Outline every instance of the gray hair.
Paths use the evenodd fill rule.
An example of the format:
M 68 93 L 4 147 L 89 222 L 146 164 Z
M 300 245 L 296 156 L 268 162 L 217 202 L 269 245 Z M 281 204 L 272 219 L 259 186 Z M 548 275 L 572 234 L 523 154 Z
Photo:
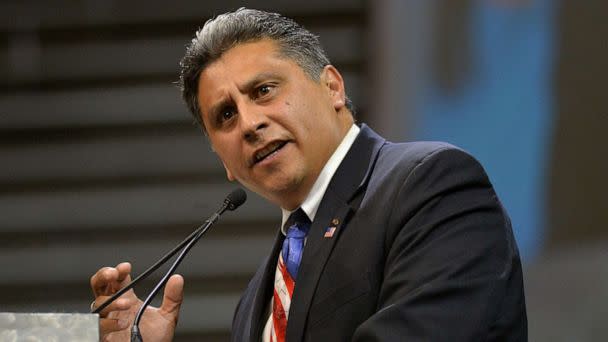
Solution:
M 272 13 L 251 9 L 241 8 L 235 11 L 223 14 L 207 21 L 201 29 L 197 31 L 195 36 L 187 47 L 186 52 L 180 63 L 181 69 L 179 85 L 182 93 L 182 97 L 191 113 L 205 131 L 205 128 L 201 117 L 200 108 L 197 97 L 199 76 L 206 67 L 218 59 L 226 52 L 238 44 L 260 40 L 266 38 L 271 39 L 278 43 L 280 55 L 292 60 L 297 63 L 312 80 L 319 81 L 322 70 L 330 62 L 320 43 L 319 38 L 292 20 L 277 13 Z M 352 102 L 347 98 L 346 103 L 347 108 L 353 112 Z

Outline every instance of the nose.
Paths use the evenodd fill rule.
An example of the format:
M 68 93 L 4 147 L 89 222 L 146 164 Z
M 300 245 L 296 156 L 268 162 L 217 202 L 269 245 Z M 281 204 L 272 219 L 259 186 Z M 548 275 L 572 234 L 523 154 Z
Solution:
M 267 128 L 269 123 L 268 121 L 268 117 L 263 113 L 259 107 L 253 105 L 243 107 L 239 110 L 240 122 L 242 129 L 244 139 L 249 142 L 254 142 L 259 140 L 265 128 Z

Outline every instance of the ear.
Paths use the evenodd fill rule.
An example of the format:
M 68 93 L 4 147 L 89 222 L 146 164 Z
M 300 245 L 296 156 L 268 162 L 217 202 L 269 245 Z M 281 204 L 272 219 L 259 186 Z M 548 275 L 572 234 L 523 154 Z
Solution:
M 226 172 L 227 179 L 230 181 L 235 181 L 235 178 L 224 162 L 222 160 L 222 164 Z
M 342 109 L 345 105 L 346 100 L 345 87 L 343 79 L 339 71 L 335 67 L 331 65 L 326 65 L 321 74 L 321 80 L 322 84 L 326 86 L 332 101 L 335 110 L 338 111 Z

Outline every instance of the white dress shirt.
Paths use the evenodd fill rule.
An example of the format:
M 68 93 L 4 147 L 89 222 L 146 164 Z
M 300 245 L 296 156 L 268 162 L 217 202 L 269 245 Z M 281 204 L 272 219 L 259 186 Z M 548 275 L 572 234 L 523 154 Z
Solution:
M 339 145 L 325 165 L 319 175 L 307 197 L 299 207 L 306 213 L 311 222 L 314 221 L 315 216 L 322 199 L 333 176 L 355 140 L 360 130 L 358 126 L 353 124 Z M 270 342 L 270 336 L 272 324 L 272 299 L 269 308 L 269 317 L 264 328 L 262 339 L 263 342 Z M 289 217 L 295 210 L 291 211 L 281 208 L 282 212 L 282 219 L 281 230 L 283 235 L 287 235 L 284 226 Z

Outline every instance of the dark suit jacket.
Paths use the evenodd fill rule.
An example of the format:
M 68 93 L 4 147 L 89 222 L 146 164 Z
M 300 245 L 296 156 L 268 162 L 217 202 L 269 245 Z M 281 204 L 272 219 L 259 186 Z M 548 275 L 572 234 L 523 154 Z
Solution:
M 445 143 L 408 143 L 396 144 L 387 142 L 363 124 L 362 130 L 332 179 L 323 198 L 308 236 L 292 300 L 287 329 L 287 341 L 527 341 L 527 324 L 521 265 L 509 220 L 480 164 L 465 152 Z M 263 327 L 267 319 L 277 258 L 283 237 L 279 232 L 271 253 L 250 282 L 235 312 L 232 331 L 232 341 L 260 341 Z M 325 228 L 336 225 L 334 237 L 324 237 Z

